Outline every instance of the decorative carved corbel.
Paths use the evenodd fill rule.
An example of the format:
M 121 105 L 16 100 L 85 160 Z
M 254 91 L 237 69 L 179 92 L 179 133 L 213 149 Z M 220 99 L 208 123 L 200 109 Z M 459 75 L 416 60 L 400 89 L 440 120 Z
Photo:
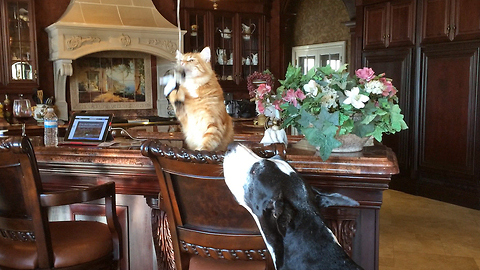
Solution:
M 322 214 L 324 218 L 326 225 L 331 229 L 332 233 L 336 236 L 337 240 L 343 248 L 348 255 L 351 256 L 353 247 L 353 240 L 355 236 L 356 230 L 356 220 L 359 215 L 359 209 L 355 208 L 343 208 L 331 207 L 322 209 Z
M 61 59 L 59 60 L 55 60 L 54 65 L 54 80 L 55 104 L 59 112 L 58 119 L 67 120 L 68 118 L 68 105 L 66 101 L 66 80 L 67 76 L 71 76 L 73 73 L 72 60 L 65 60 Z

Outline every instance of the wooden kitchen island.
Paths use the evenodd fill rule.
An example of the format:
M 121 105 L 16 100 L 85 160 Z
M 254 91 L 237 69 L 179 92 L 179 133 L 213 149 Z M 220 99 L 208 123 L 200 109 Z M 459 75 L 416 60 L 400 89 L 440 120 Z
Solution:
M 338 192 L 359 201 L 360 206 L 353 208 L 329 208 L 324 213 L 325 218 L 346 251 L 350 253 L 354 260 L 367 270 L 378 269 L 379 251 L 379 211 L 382 204 L 384 190 L 388 189 L 391 176 L 398 173 L 397 160 L 392 150 L 382 145 L 368 146 L 361 152 L 345 154 L 333 154 L 327 161 L 323 161 L 315 152 L 288 147 L 286 159 L 311 185 L 328 192 Z M 152 250 L 152 236 L 157 256 L 158 269 L 165 268 L 165 256 L 159 246 L 163 245 L 162 232 L 165 225 L 162 212 L 157 208 L 159 188 L 154 168 L 149 158 L 142 156 L 139 149 L 141 141 L 123 141 L 119 144 L 108 148 L 86 147 L 42 147 L 38 137 L 32 139 L 38 146 L 34 147 L 45 190 L 57 190 L 112 181 L 116 182 L 116 193 L 142 197 L 152 209 L 151 224 L 140 224 L 152 232 L 151 239 L 134 239 L 139 227 L 135 229 L 131 219 L 125 218 L 124 225 L 129 242 L 142 246 L 147 250 Z M 145 137 L 156 138 L 174 146 L 182 146 L 181 135 L 174 132 L 168 133 L 142 134 Z M 261 136 L 253 134 L 237 134 L 235 140 L 259 141 Z M 143 266 L 125 264 L 124 269 L 149 269 L 149 260 L 142 258 Z M 292 142 L 298 141 L 299 137 L 289 137 Z M 125 256 L 137 256 L 130 253 Z M 128 206 L 125 211 L 131 211 Z M 136 214 L 128 212 L 129 216 Z

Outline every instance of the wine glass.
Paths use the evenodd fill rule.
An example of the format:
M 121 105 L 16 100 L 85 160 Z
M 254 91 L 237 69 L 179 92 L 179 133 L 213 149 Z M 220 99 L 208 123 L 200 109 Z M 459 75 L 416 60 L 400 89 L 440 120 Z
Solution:
M 19 99 L 15 99 L 13 105 L 13 115 L 22 125 L 22 136 L 26 136 L 25 127 L 25 123 L 29 118 L 33 116 L 32 106 L 31 105 L 30 100 L 26 99 L 25 99 L 20 96 L 20 98 Z

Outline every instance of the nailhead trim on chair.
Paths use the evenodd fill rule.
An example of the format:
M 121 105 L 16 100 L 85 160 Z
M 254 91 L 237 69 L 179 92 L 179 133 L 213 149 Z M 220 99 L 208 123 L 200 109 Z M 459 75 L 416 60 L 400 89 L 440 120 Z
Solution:
M 10 239 L 15 241 L 28 242 L 35 242 L 35 236 L 32 232 L 14 231 L 0 229 L 0 234 L 3 238 Z
M 160 156 L 164 156 L 170 159 L 184 161 L 189 161 L 195 163 L 223 164 L 223 157 L 224 152 L 218 152 L 218 154 L 213 154 L 210 152 L 204 151 L 190 150 L 182 148 L 182 149 L 175 148 L 165 145 L 159 145 L 158 149 L 152 149 L 152 153 L 154 151 L 160 154 Z
M 156 144 L 155 140 L 152 139 L 150 143 L 147 142 L 143 144 L 142 149 L 142 153 L 148 153 L 148 151 L 154 152 L 160 156 L 165 157 L 169 159 L 197 163 L 218 164 L 222 164 L 223 162 L 225 152 L 220 151 L 213 153 L 208 151 L 190 150 L 189 149 L 172 147 L 164 144 Z M 272 157 L 275 155 L 279 155 L 283 158 L 285 158 L 286 152 L 285 148 L 283 144 L 272 144 L 269 149 L 258 149 L 252 148 L 253 151 L 262 156 L 267 157 Z M 153 143 L 155 147 L 149 150 L 149 144 Z
M 267 249 L 259 250 L 235 250 L 221 249 L 209 247 L 205 247 L 185 242 L 186 241 L 180 241 L 182 245 L 183 251 L 189 253 L 201 256 L 202 257 L 208 257 L 216 259 L 224 259 L 233 261 L 238 260 L 248 261 L 256 259 L 257 260 L 266 260 Z

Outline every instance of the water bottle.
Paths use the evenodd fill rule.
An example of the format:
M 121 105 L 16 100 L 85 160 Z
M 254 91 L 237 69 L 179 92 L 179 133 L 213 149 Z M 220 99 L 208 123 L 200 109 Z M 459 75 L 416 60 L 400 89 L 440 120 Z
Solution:
M 55 113 L 53 108 L 48 108 L 46 113 L 44 117 L 44 145 L 47 146 L 57 146 L 58 144 L 58 118 Z

